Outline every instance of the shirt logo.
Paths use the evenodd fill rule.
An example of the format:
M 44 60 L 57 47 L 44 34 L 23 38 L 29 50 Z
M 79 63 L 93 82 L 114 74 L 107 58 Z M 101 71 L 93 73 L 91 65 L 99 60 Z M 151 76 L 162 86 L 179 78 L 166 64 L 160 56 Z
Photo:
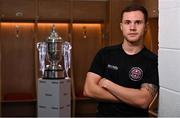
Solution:
M 118 70 L 118 67 L 113 65 L 108 64 L 107 67 L 108 68 L 114 70 Z
M 141 68 L 137 67 L 132 67 L 130 71 L 129 72 L 129 78 L 133 81 L 140 81 L 141 80 L 143 76 L 143 72 Z

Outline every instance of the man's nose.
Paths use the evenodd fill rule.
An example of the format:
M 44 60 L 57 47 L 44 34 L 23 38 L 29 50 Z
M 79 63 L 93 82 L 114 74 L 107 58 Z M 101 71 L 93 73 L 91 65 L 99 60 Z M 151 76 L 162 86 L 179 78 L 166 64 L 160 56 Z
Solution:
M 130 26 L 130 30 L 136 30 L 136 26 L 135 23 L 131 23 Z

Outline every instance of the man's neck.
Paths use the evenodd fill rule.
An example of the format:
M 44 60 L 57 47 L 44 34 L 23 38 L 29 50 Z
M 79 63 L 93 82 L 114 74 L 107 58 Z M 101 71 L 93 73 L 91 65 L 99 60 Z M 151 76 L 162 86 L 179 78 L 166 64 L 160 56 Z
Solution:
M 124 40 L 124 43 L 123 41 L 122 47 L 125 53 L 127 53 L 129 55 L 133 55 L 139 53 L 144 47 L 145 46 L 141 43 L 140 43 L 136 44 L 138 43 L 134 44 L 136 43 L 131 43 Z

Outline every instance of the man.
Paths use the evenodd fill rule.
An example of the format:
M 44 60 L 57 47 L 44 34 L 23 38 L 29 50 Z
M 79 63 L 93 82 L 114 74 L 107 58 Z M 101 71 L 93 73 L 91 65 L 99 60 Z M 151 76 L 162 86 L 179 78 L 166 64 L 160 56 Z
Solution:
M 132 116 L 136 117 L 143 116 L 143 117 L 148 116 L 148 107 L 156 94 L 157 94 L 159 88 L 158 67 L 157 60 L 157 56 L 151 52 L 147 49 L 145 47 L 143 43 L 145 33 L 147 29 L 148 14 L 146 9 L 142 6 L 138 5 L 130 5 L 123 10 L 121 15 L 121 19 L 120 27 L 122 31 L 124 38 L 123 43 L 119 45 L 114 46 L 106 47 L 100 50 L 95 57 L 93 61 L 89 71 L 86 78 L 84 89 L 84 95 L 98 100 L 99 101 L 98 105 L 98 109 L 97 116 Z

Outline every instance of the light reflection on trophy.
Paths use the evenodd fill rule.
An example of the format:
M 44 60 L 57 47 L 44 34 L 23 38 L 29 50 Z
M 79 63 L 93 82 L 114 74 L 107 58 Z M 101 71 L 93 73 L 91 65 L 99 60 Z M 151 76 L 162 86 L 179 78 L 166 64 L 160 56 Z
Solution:
M 39 42 L 38 41 L 37 46 L 39 53 L 39 57 L 40 69 L 42 76 L 43 79 L 64 79 L 65 77 L 69 78 L 68 71 L 70 69 L 71 53 L 70 55 L 71 46 L 69 42 L 65 41 L 60 37 L 58 35 L 55 29 L 55 27 L 53 24 L 52 30 L 49 37 L 48 38 L 45 42 Z M 50 63 L 48 64 L 47 65 L 47 60 Z M 63 60 L 64 58 L 64 62 Z

